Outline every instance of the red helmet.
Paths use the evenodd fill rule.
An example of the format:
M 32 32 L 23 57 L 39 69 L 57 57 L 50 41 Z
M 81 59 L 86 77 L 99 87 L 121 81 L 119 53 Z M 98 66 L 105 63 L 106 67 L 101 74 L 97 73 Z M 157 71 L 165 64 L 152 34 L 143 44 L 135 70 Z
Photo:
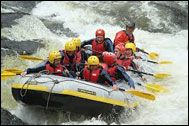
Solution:
M 116 44 L 115 49 L 118 49 L 122 55 L 123 54 L 124 54 L 126 50 L 126 49 L 123 43 L 121 43 L 117 45 Z
M 105 31 L 102 29 L 97 29 L 96 32 L 96 36 L 103 36 L 104 38 L 105 34 Z
M 114 53 L 110 52 L 106 53 L 105 52 L 103 56 L 103 60 L 107 65 L 111 65 L 115 63 L 117 59 L 116 55 Z

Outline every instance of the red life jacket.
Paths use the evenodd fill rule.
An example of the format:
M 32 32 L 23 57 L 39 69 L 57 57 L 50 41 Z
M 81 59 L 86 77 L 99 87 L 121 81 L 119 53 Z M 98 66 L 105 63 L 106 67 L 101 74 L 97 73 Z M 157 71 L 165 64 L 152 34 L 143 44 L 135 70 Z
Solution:
M 95 38 L 92 42 L 92 53 L 95 55 L 100 55 L 106 50 L 105 47 L 105 42 L 99 43 L 98 44 Z
M 114 82 L 115 80 L 116 82 L 116 78 L 115 75 L 116 77 L 116 72 L 117 66 L 115 65 L 111 67 L 110 68 L 109 66 L 107 71 L 110 76 Z
M 116 64 L 122 65 L 123 64 L 123 60 L 119 59 L 118 58 L 116 62 L 118 63 Z
M 62 62 L 61 63 L 62 65 L 69 66 L 71 65 L 72 70 L 75 71 L 75 67 L 76 63 L 80 63 L 81 61 L 81 53 L 77 52 L 74 57 L 72 63 L 70 60 L 68 56 L 65 51 L 63 51 L 64 54 L 64 58 Z
M 64 67 L 63 69 L 61 64 L 60 64 L 55 68 L 53 68 L 50 64 L 46 64 L 46 70 L 50 71 L 49 72 L 49 74 L 55 73 L 55 75 L 62 76 L 62 72 L 64 71 Z
M 128 58 L 126 59 L 124 59 L 120 60 L 122 59 L 117 60 L 117 63 L 122 66 L 124 66 L 125 69 L 129 69 L 128 68 L 131 64 L 132 63 L 132 59 Z
M 118 34 L 117 32 L 114 40 L 114 46 L 119 45 L 117 44 L 123 43 L 125 45 L 127 41 L 133 42 L 134 44 L 134 35 L 133 34 L 131 35 L 127 34 L 125 30 L 121 30 L 123 31 L 119 31 Z
M 132 62 L 132 59 L 128 58 L 126 59 L 124 59 L 122 63 L 123 66 L 127 69 L 128 69 Z
M 76 56 L 81 58 L 81 51 L 80 50 L 75 52 L 77 53 Z
M 85 80 L 90 82 L 97 83 L 99 75 L 100 75 L 101 69 L 101 68 L 91 71 L 89 70 L 87 66 L 86 66 L 83 71 L 83 77 Z

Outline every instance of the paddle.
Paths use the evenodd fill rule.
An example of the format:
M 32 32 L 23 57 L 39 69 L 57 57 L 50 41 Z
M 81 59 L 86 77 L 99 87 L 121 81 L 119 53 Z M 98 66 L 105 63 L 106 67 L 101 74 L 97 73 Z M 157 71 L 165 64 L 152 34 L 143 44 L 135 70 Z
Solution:
M 19 74 L 23 73 L 25 71 L 15 68 L 11 68 L 13 69 L 5 69 L 4 71 L 10 72 L 14 73 Z
M 141 73 L 147 75 L 154 76 L 156 78 L 161 79 L 168 78 L 166 77 L 170 76 L 170 74 L 164 73 L 157 73 L 155 74 L 147 73 L 140 71 L 133 70 L 129 69 L 126 70 L 138 73 Z
M 153 60 L 158 58 L 159 56 L 159 54 L 154 52 L 151 52 L 149 53 L 137 47 L 137 50 L 148 55 L 150 59 L 152 59 Z
M 37 57 L 26 55 L 20 55 L 19 57 L 22 59 L 28 60 L 39 61 L 44 61 L 44 59 Z
M 1 79 L 4 80 L 8 79 L 8 78 L 18 75 L 15 73 L 10 72 L 6 71 L 2 71 L 4 72 L 1 72 Z
M 156 92 L 160 92 L 165 93 L 163 92 L 168 92 L 168 89 L 167 89 L 159 84 L 155 84 L 147 83 L 146 86 L 147 90 L 150 90 Z
M 141 61 L 146 61 L 150 63 L 159 64 L 172 64 L 174 62 L 170 61 L 162 61 L 158 62 L 149 60 L 143 60 Z
M 129 93 L 136 96 L 146 99 L 154 101 L 155 100 L 155 96 L 152 94 L 140 91 L 136 90 L 127 90 L 119 88 L 120 91 L 126 91 L 124 92 Z
M 0 73 L 2 73 L 1 76 L 2 80 L 5 80 L 10 77 L 18 75 L 22 75 L 20 74 L 24 72 L 24 71 L 20 69 L 12 68 L 14 69 L 5 69 L 5 70 Z M 62 66 L 63 68 L 67 70 L 67 74 L 70 76 L 72 76 L 70 72 L 69 72 L 65 66 Z M 57 73 L 53 73 L 51 74 L 55 74 Z M 58 71 L 58 73 L 59 73 L 59 72 Z
M 153 84 L 147 83 L 144 85 L 140 84 L 142 83 L 136 83 L 140 86 L 143 86 L 144 87 L 148 90 L 154 92 L 167 92 L 168 90 L 160 85 L 161 84 Z
M 1 75 L 1 79 L 4 80 L 8 79 L 10 77 L 14 76 L 19 75 L 24 72 L 23 70 L 15 68 L 11 68 L 13 69 L 6 69 L 1 72 L 2 74 Z

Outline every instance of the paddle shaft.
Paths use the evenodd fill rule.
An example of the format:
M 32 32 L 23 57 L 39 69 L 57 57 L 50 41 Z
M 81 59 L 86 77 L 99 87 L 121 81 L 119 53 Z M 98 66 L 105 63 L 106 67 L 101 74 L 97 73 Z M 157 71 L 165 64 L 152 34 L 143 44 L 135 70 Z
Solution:
M 152 94 L 146 93 L 142 91 L 132 90 L 127 90 L 120 88 L 118 89 L 121 91 L 125 91 L 125 92 L 139 97 L 149 100 L 153 100 L 151 101 L 155 100 L 155 96 Z
M 154 76 L 154 74 L 148 73 L 143 72 L 134 70 L 128 69 L 126 70 L 138 73 L 146 74 L 147 75 Z
M 145 61 L 152 63 L 158 64 L 158 62 L 149 60 L 142 60 Z
M 137 47 L 137 50 L 146 54 L 150 54 L 147 52 L 146 52 L 143 50 Z

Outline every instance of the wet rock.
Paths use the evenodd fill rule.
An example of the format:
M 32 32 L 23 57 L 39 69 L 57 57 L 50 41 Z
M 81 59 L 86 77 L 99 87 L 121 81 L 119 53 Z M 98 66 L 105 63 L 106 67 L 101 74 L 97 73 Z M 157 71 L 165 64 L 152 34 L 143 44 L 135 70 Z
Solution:
M 2 1 L 1 4 L 2 7 L 5 8 L 9 9 L 18 10 L 24 12 L 28 12 L 29 13 L 37 4 L 41 2 L 42 1 Z
M 159 2 L 156 1 L 151 2 L 148 4 L 152 5 L 155 5 L 159 10 L 163 10 L 165 15 L 165 16 L 170 15 L 171 15 L 171 21 L 175 24 L 179 25 L 182 29 L 188 29 L 188 6 L 184 7 L 181 6 L 175 2 L 157 1 Z
M 42 43 L 40 43 L 40 40 L 34 40 L 20 41 L 16 41 L 10 40 L 6 38 L 1 38 L 1 51 L 3 47 L 4 51 L 6 48 L 8 52 L 8 49 L 14 51 L 15 51 L 19 54 L 25 54 L 30 55 L 34 53 L 40 48 L 44 47 L 46 46 Z
M 13 51 L 13 50 L 1 48 L 1 64 L 3 60 L 6 55 L 13 56 L 17 56 L 17 52 Z
M 1 4 L 1 8 L 6 10 L 7 9 L 12 11 L 10 12 L 3 12 L 2 10 L 1 15 L 1 28 L 6 27 L 11 27 L 11 25 L 15 25 L 16 24 L 15 19 L 19 19 L 20 18 L 24 15 L 30 15 L 31 10 L 41 1 L 2 1 Z
M 41 20 L 48 29 L 52 32 L 58 35 L 66 35 L 68 37 L 77 37 L 78 35 L 79 34 L 75 33 L 68 28 L 65 28 L 64 26 L 64 22 L 51 21 L 46 19 L 41 19 Z
M 15 19 L 19 19 L 20 18 L 24 15 L 26 14 L 22 13 L 1 13 L 1 28 L 6 27 L 11 27 L 13 25 L 17 24 L 17 21 L 16 23 Z
M 1 125 L 28 125 L 28 124 L 24 122 L 20 119 L 14 115 L 13 115 L 8 111 L 2 108 L 1 109 Z

